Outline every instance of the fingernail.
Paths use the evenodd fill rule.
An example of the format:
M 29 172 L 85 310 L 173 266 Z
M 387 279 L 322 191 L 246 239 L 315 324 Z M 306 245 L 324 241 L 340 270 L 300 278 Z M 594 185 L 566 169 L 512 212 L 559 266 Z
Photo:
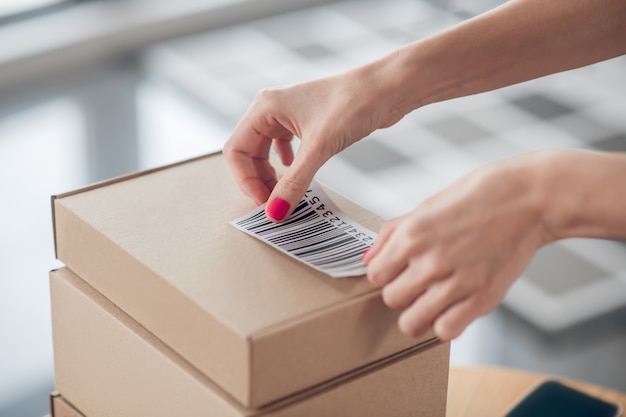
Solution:
M 369 249 L 370 248 L 366 249 L 362 255 L 362 259 L 365 259 L 365 256 L 366 258 L 368 251 L 369 253 Z
M 269 217 L 275 220 L 280 221 L 285 217 L 288 212 L 290 207 L 288 202 L 280 198 L 276 198 L 268 205 L 266 211 Z

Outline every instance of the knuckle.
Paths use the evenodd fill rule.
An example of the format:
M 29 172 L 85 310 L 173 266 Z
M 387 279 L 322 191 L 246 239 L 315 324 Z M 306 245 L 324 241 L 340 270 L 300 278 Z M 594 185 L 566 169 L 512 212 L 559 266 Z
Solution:
M 466 268 L 467 272 L 471 277 L 469 284 L 476 291 L 488 291 L 491 284 L 491 280 L 492 274 L 488 267 L 482 263 L 477 263 Z
M 388 221 L 390 222 L 386 222 L 380 227 L 379 234 L 382 235 L 386 235 L 384 236 L 391 234 L 392 232 L 395 228 L 395 222 L 393 221 Z
M 450 268 L 451 263 L 454 258 L 449 252 L 446 247 L 438 246 L 429 252 L 431 258 L 431 262 L 436 265 L 442 270 L 446 270 Z
M 474 315 L 479 316 L 483 315 L 487 313 L 492 310 L 493 301 L 489 295 L 484 291 L 477 291 L 472 297 L 471 302 L 473 310 L 477 313 Z
M 433 325 L 433 331 L 436 337 L 443 341 L 445 341 L 449 340 L 450 333 L 451 333 L 449 324 L 446 322 L 442 320 L 437 320 Z
M 442 298 L 448 300 L 453 301 L 459 298 L 464 298 L 464 295 L 472 292 L 472 289 L 470 285 L 470 280 L 466 276 L 460 275 L 454 275 L 445 280 L 445 284 L 441 290 Z
M 380 271 L 369 268 L 367 276 L 368 281 L 373 285 L 373 286 L 378 288 L 383 286 L 384 282 L 384 277 L 382 273 Z
M 419 324 L 413 321 L 411 316 L 407 314 L 402 314 L 398 321 L 398 326 L 401 332 L 410 337 L 417 337 L 420 333 L 420 329 Z
M 260 103 L 270 102 L 274 100 L 276 94 L 276 90 L 271 88 L 263 88 L 259 90 L 258 90 L 255 96 L 254 101 Z
M 478 311 L 482 309 L 485 304 L 485 296 L 480 292 L 475 292 L 471 297 L 470 303 L 472 308 L 474 311 Z
M 291 195 L 302 192 L 304 188 L 308 187 L 308 180 L 298 173 L 294 171 L 291 175 L 283 177 L 279 182 L 281 191 L 287 194 Z
M 402 299 L 401 294 L 394 290 L 394 287 L 390 286 L 385 286 L 387 287 L 383 288 L 382 295 L 383 301 L 389 308 L 398 310 L 404 308 L 405 306 L 404 300 Z
M 269 122 L 270 116 L 274 110 L 281 108 L 281 94 L 280 89 L 274 88 L 263 88 L 257 92 L 249 110 L 254 114 L 261 117 L 265 124 L 272 124 Z
M 451 323 L 447 320 L 443 319 L 439 319 L 434 323 L 433 327 L 433 331 L 438 338 L 443 341 L 448 341 L 453 339 L 457 337 L 461 333 L 463 329 L 458 329 Z
M 434 281 L 441 277 L 444 273 L 445 268 L 444 263 L 438 255 L 429 254 L 423 257 L 421 268 L 421 275 L 425 281 L 430 282 Z
M 444 283 L 441 287 L 439 294 L 439 301 L 443 303 L 448 303 L 451 301 L 456 299 L 458 295 L 462 292 L 462 285 L 458 283 L 458 280 L 451 280 Z
M 446 266 L 448 262 L 448 258 L 445 254 L 443 250 L 439 249 L 434 249 L 429 252 L 429 262 L 434 266 L 439 269 L 445 269 Z
M 401 234 L 394 240 L 395 246 L 395 252 L 397 257 L 402 260 L 407 264 L 411 262 L 418 252 L 417 252 L 415 248 L 411 243 L 407 241 L 406 237 Z
M 226 159 L 229 159 L 233 152 L 233 147 L 232 140 L 227 140 L 229 141 L 226 141 L 222 149 L 222 153 L 225 155 Z
M 222 153 L 228 163 L 232 165 L 237 162 L 238 154 L 239 150 L 238 146 L 232 138 L 226 141 L 222 149 Z
M 407 318 L 406 319 L 406 315 L 401 315 L 399 319 L 398 320 L 398 326 L 401 332 L 408 336 L 412 337 L 413 335 L 412 334 L 413 328 L 411 324 Z

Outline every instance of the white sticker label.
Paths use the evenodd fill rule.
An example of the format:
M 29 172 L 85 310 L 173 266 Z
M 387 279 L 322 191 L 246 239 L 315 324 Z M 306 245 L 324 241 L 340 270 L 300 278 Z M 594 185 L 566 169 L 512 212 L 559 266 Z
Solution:
M 274 223 L 267 219 L 264 211 L 265 205 L 259 207 L 247 215 L 229 223 L 236 228 L 257 238 L 296 259 L 334 278 L 365 275 L 366 267 L 361 256 L 373 243 L 377 235 L 354 221 L 340 210 L 317 183 L 313 182 L 300 202 L 288 219 L 280 223 Z

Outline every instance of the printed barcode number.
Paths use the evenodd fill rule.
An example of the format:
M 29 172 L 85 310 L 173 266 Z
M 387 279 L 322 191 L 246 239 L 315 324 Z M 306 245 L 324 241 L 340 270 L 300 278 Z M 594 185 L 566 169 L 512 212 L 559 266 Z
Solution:
M 334 276 L 350 271 L 360 274 L 365 273 L 365 266 L 362 260 L 362 254 L 373 242 L 375 235 L 359 226 L 354 226 L 349 219 L 343 220 L 344 216 L 335 206 L 323 201 L 323 197 L 327 197 L 322 192 L 322 198 L 318 195 L 313 195 L 315 190 L 309 190 L 288 219 L 281 223 L 275 223 L 268 220 L 263 210 L 234 222 L 239 227 L 277 247 L 306 263 Z

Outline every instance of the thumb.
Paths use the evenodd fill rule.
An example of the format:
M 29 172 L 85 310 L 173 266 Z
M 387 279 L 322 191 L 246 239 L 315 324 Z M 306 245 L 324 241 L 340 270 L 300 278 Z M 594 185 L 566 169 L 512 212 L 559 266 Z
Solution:
M 317 158 L 309 155 L 301 149 L 297 154 L 293 162 L 286 172 L 278 181 L 270 195 L 265 211 L 269 219 L 273 221 L 279 222 L 286 219 L 296 207 L 304 195 L 318 170 L 326 160 L 317 155 Z

